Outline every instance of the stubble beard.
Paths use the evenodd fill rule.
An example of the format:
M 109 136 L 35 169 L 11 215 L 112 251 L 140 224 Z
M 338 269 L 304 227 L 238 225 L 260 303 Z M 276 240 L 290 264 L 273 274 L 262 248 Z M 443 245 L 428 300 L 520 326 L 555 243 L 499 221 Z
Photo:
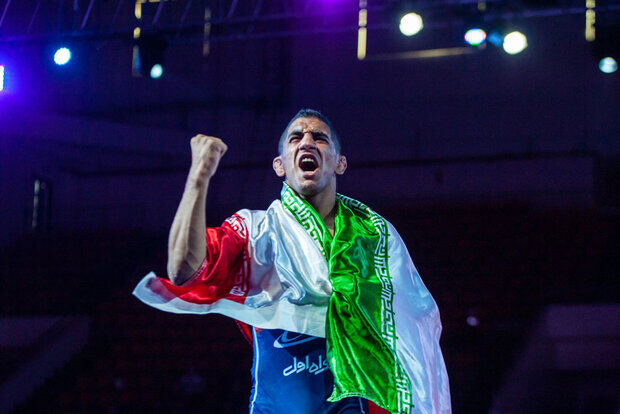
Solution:
M 331 184 L 331 180 L 325 177 L 321 177 L 318 181 L 307 180 L 303 180 L 299 183 L 298 188 L 294 189 L 305 199 L 309 199 L 327 190 Z
M 297 193 L 305 198 L 312 197 L 320 193 L 320 189 L 318 183 L 311 182 L 309 183 L 298 183 L 298 185 L 293 185 L 289 184 Z

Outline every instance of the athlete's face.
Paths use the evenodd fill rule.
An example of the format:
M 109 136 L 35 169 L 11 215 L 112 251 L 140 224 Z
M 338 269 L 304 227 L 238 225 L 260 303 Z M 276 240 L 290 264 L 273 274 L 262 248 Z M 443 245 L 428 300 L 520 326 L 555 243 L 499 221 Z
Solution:
M 335 191 L 336 175 L 342 175 L 346 169 L 346 158 L 338 153 L 329 128 L 324 122 L 317 118 L 311 117 L 301 117 L 292 122 L 287 130 L 282 149 L 282 153 L 273 160 L 273 167 L 278 177 L 285 177 L 287 183 L 302 196 L 311 197 L 331 188 Z

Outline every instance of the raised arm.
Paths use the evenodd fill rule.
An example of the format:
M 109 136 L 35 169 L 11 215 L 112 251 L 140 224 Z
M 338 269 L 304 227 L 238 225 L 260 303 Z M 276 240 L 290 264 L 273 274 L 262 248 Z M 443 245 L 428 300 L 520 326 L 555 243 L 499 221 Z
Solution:
M 210 179 L 215 173 L 220 160 L 227 150 L 226 144 L 218 138 L 202 135 L 196 135 L 191 140 L 191 147 L 192 161 L 182 198 L 174 218 L 169 235 L 167 271 L 170 279 L 175 285 L 180 285 L 189 279 L 201 265 L 206 255 L 206 210 L 206 198 Z

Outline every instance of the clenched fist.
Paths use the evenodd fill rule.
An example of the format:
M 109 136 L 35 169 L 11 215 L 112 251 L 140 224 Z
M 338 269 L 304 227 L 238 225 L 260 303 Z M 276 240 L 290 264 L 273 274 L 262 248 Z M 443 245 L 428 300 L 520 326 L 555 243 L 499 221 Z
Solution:
M 190 143 L 191 147 L 192 163 L 190 170 L 190 177 L 200 183 L 211 178 L 215 173 L 221 158 L 227 150 L 227 145 L 219 138 L 198 134 L 192 138 Z

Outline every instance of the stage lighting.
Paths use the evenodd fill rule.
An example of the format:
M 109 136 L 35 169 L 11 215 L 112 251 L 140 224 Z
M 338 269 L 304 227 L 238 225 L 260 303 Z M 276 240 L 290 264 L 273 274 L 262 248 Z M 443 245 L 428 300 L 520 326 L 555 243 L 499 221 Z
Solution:
M 406 36 L 412 36 L 416 34 L 422 30 L 423 26 L 423 22 L 422 18 L 418 13 L 410 12 L 403 15 L 400 20 L 399 27 L 402 34 Z
M 0 92 L 4 90 L 4 72 L 5 70 L 3 65 L 0 65 Z
M 70 61 L 71 57 L 71 50 L 66 47 L 61 47 L 56 50 L 53 57 L 54 61 L 56 64 L 61 66 L 66 64 Z
M 469 45 L 476 46 L 480 45 L 485 42 L 487 36 L 486 32 L 482 29 L 478 28 L 473 28 L 466 31 L 464 36 L 465 40 Z
M 605 57 L 599 61 L 599 68 L 603 73 L 607 73 L 607 74 L 616 72 L 618 68 L 618 66 L 617 62 L 614 58 L 610 57 Z
M 527 46 L 527 39 L 525 35 L 517 31 L 513 31 L 505 36 L 503 42 L 503 48 L 505 52 L 512 55 L 517 54 L 523 51 Z
M 137 45 L 134 63 L 134 71 L 144 76 L 148 76 L 154 79 L 160 78 L 164 72 L 164 54 L 167 44 L 163 38 L 157 35 L 143 35 L 137 41 Z
M 161 64 L 157 64 L 153 65 L 150 71 L 150 77 L 154 79 L 157 79 L 161 77 L 163 73 L 163 68 Z

